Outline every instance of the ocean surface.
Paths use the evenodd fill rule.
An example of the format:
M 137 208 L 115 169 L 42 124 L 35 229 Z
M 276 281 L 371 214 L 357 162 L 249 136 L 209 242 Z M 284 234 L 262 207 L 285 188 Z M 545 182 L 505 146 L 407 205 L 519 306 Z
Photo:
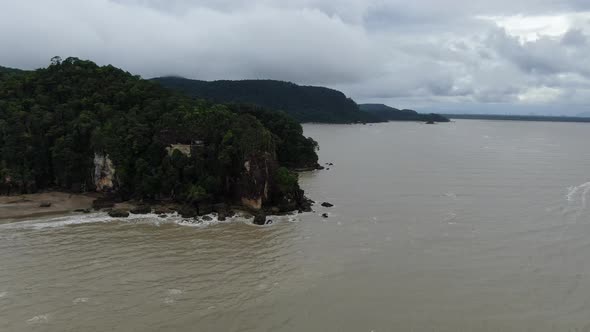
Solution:
M 329 170 L 300 174 L 300 182 L 310 198 L 335 204 L 331 209 L 316 205 L 314 213 L 278 217 L 272 226 L 254 226 L 242 218 L 202 225 L 189 224 L 176 217 L 137 216 L 124 220 L 112 219 L 100 213 L 43 218 L 0 224 L 0 331 L 369 331 L 590 331 L 590 124 L 460 120 L 446 124 L 395 123 L 368 125 L 304 125 L 305 133 L 319 142 L 321 163 L 333 163 Z

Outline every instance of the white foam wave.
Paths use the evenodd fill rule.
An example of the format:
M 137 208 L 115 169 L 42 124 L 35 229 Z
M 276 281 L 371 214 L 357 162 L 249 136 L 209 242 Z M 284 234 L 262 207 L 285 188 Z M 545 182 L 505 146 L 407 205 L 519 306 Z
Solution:
M 574 213 L 574 218 L 577 220 L 586 210 L 588 206 L 588 199 L 587 197 L 590 192 L 590 182 L 587 182 L 577 186 L 572 186 L 567 189 L 566 197 L 567 205 L 563 210 L 563 213 L 566 214 Z
M 87 303 L 89 300 L 89 298 L 83 297 L 79 298 L 75 298 L 74 300 L 72 300 L 73 305 L 74 304 Z
M 56 217 L 33 219 L 12 223 L 0 225 L 0 229 L 35 230 L 44 230 L 62 228 L 72 226 L 88 224 L 109 223 L 144 223 L 151 224 L 158 227 L 162 224 L 175 224 L 181 226 L 205 228 L 214 225 L 241 222 L 252 224 L 252 220 L 246 218 L 246 214 L 239 213 L 222 221 L 218 217 L 215 213 L 209 215 L 196 218 L 183 218 L 176 213 L 169 214 L 164 217 L 154 214 L 131 214 L 126 218 L 112 218 L 105 212 L 97 212 L 93 213 L 80 215 L 68 215 Z M 286 215 L 284 216 L 268 216 L 273 220 L 273 224 L 277 222 L 300 222 L 298 215 Z
M 571 202 L 577 199 L 576 195 L 582 190 L 584 194 L 585 193 L 587 194 L 590 189 L 590 182 L 586 182 L 586 183 L 576 186 L 570 186 L 567 190 L 566 198 L 568 202 Z
M 183 293 L 183 291 L 179 289 L 168 289 L 168 294 L 171 295 L 179 295 Z
M 27 321 L 28 324 L 39 324 L 48 322 L 49 318 L 50 317 L 46 314 L 41 314 L 43 315 L 39 315 L 35 316 L 28 320 Z

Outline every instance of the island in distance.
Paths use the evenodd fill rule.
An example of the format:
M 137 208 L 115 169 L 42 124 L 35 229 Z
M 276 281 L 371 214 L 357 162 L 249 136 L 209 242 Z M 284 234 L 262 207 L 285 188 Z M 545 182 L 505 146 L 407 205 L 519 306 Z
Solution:
M 166 87 L 180 92 L 195 98 L 210 100 L 217 103 L 240 103 L 253 104 L 275 110 L 282 110 L 301 123 L 373 123 L 393 121 L 450 122 L 448 118 L 437 114 L 422 114 L 409 110 L 400 110 L 381 104 L 358 104 L 342 92 L 324 87 L 308 86 L 303 86 L 288 82 L 272 80 L 232 80 L 209 81 L 195 80 L 178 77 L 161 77 L 153 79 Z
M 369 113 L 381 121 L 420 121 L 429 123 L 442 122 L 450 122 L 449 119 L 441 115 L 432 113 L 428 114 L 422 114 L 413 110 L 403 109 L 402 110 L 382 104 L 360 104 L 359 106 L 360 110 Z

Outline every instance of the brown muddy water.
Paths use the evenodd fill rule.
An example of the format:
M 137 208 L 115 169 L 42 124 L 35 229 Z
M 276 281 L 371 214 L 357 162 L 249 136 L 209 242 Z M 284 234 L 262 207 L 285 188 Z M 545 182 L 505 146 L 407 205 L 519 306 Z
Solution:
M 273 226 L 257 227 L 240 218 L 203 225 L 186 224 L 176 217 L 162 219 L 152 216 L 116 220 L 102 214 L 54 216 L 0 224 L 0 331 L 415 331 L 590 331 L 590 124 L 476 121 L 462 120 L 454 123 L 431 126 L 415 123 L 395 123 L 372 125 L 305 125 L 305 133 L 319 141 L 321 161 L 335 163 L 329 170 L 301 174 L 301 184 L 313 200 L 333 202 L 334 208 L 317 207 L 314 213 L 276 218 Z M 320 217 L 328 211 L 328 220 Z

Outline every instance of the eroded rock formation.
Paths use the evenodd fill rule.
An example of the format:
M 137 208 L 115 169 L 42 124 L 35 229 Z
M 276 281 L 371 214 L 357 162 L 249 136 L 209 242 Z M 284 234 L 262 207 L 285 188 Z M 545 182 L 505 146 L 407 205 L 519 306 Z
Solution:
M 99 153 L 95 153 L 94 162 L 94 167 L 93 182 L 97 192 L 107 192 L 112 191 L 115 187 L 115 169 L 111 160 L 107 154 Z

